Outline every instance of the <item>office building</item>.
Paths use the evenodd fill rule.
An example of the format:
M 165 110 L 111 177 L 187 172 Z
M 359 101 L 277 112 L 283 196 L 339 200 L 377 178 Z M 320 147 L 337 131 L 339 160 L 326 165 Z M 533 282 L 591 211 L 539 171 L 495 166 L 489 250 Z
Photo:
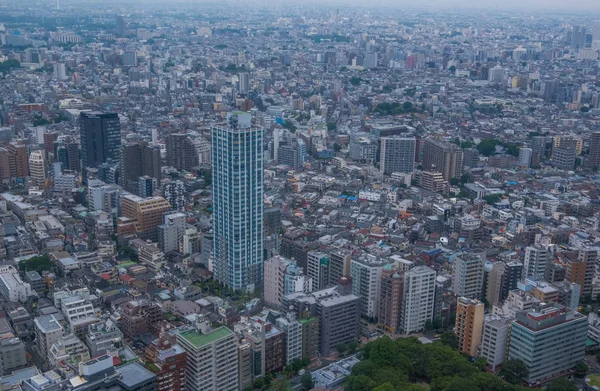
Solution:
M 524 265 L 516 261 L 505 262 L 501 261 L 498 261 L 493 264 L 492 269 L 488 274 L 486 294 L 486 298 L 490 305 L 494 305 L 501 304 L 508 296 L 509 291 L 517 288 L 517 282 L 521 279 Z
M 351 262 L 352 258 L 352 251 L 345 249 L 341 248 L 333 250 L 329 254 L 329 280 L 331 284 L 337 283 L 341 277 L 350 275 Z
M 304 166 L 305 157 L 307 153 L 305 144 L 303 140 L 299 139 L 293 139 L 291 142 L 279 145 L 277 155 L 277 163 L 280 164 L 286 165 L 293 168 L 300 168 Z
M 521 167 L 528 168 L 531 166 L 533 151 L 531 148 L 520 148 L 519 151 L 519 166 Z
M 484 259 L 478 255 L 472 254 L 464 254 L 453 261 L 453 280 L 452 289 L 457 296 L 461 296 L 469 298 L 479 298 L 482 293 L 484 273 Z
M 351 265 L 350 275 L 352 279 L 352 293 L 360 298 L 361 304 L 361 315 L 369 319 L 376 320 L 378 315 L 380 292 L 380 282 L 383 269 L 387 262 L 369 254 L 365 254 L 357 258 L 352 258 Z
M 120 184 L 126 191 L 138 194 L 139 184 L 139 178 L 145 176 L 153 178 L 159 183 L 161 179 L 161 161 L 160 148 L 143 142 L 132 144 L 122 146 L 120 165 Z
M 109 162 L 119 162 L 121 149 L 121 130 L 119 117 L 117 113 L 94 112 L 84 112 L 80 112 L 80 132 L 82 171 L 84 181 L 87 177 L 86 170 L 89 168 L 98 168 L 102 163 Z
M 212 127 L 212 158 L 214 253 L 214 261 L 213 272 L 216 280 L 234 289 L 252 288 L 262 281 L 263 273 L 263 162 L 262 129 L 252 128 L 250 114 L 240 113 L 228 113 L 228 127 Z
M 188 135 L 184 133 L 170 133 L 166 139 L 166 164 L 178 170 L 189 171 L 194 167 L 199 166 L 199 156 L 194 143 Z
M 463 151 L 457 146 L 451 143 L 430 139 L 425 139 L 423 146 L 423 170 L 442 173 L 443 179 L 448 182 L 453 178 L 458 178 L 462 175 L 463 167 Z
M 523 272 L 525 277 L 543 281 L 545 276 L 548 265 L 552 262 L 553 255 L 549 248 L 539 245 L 527 246 L 525 250 L 524 263 L 524 267 Z
M 133 233 L 137 233 L 138 237 L 155 241 L 158 239 L 158 226 L 162 224 L 164 214 L 172 209 L 170 205 L 163 197 L 152 197 L 144 198 L 134 195 L 123 195 L 121 198 L 121 217 L 118 222 L 118 229 Z
M 552 163 L 553 167 L 564 170 L 568 170 L 570 171 L 575 169 L 576 157 L 576 150 L 573 148 L 567 148 L 559 147 L 557 148 L 553 148 L 552 155 Z
M 338 286 L 311 293 L 294 293 L 286 295 L 282 300 L 282 307 L 295 314 L 300 320 L 305 316 L 318 318 L 319 337 L 312 341 L 318 341 L 320 354 L 327 357 L 341 343 L 347 344 L 352 341 L 357 341 L 360 335 L 360 318 L 361 314 L 359 297 L 351 293 L 352 287 L 350 278 L 342 278 Z M 303 328 L 303 357 L 307 357 L 307 352 L 312 350 L 311 346 L 304 347 L 305 336 Z M 315 331 L 314 325 L 310 329 L 311 334 Z M 314 336 L 307 336 L 308 340 Z
M 249 91 L 250 87 L 249 78 L 249 74 L 245 72 L 243 72 L 238 74 L 239 83 L 238 87 L 241 94 L 247 94 Z
M 238 391 L 238 339 L 232 331 L 225 327 L 220 327 L 212 330 L 204 324 L 197 328 L 185 331 L 177 335 L 177 342 L 187 354 L 186 389 L 192 391 Z
M 385 265 L 381 275 L 379 304 L 378 315 L 378 324 L 381 324 L 388 332 L 395 333 L 400 329 L 401 321 L 400 323 L 404 291 L 404 272 L 400 270 L 395 269 L 392 264 Z
M 59 135 L 58 132 L 44 132 L 43 135 L 43 143 L 45 158 L 49 159 L 51 154 L 54 155 L 55 150 L 55 146 L 54 144 L 57 140 Z M 55 158 L 54 156 L 55 160 L 56 162 L 56 156 Z
M 457 336 L 459 352 L 464 353 L 472 357 L 477 356 L 477 350 L 481 340 L 483 328 L 484 312 L 484 304 L 476 299 L 471 299 L 464 297 L 459 297 L 457 301 L 455 335 Z
M 115 31 L 117 36 L 120 37 L 124 37 L 126 32 L 126 25 L 125 21 L 123 17 L 117 14 L 116 19 L 116 27 Z
M 66 72 L 65 64 L 63 63 L 54 63 L 53 66 L 53 75 L 54 79 L 59 81 L 63 81 L 68 79 Z
M 330 260 L 329 255 L 319 251 L 314 250 L 308 252 L 307 259 L 307 277 L 312 279 L 313 285 L 315 290 L 323 289 L 330 286 L 329 271 L 329 264 Z
M 540 303 L 525 311 L 519 311 L 516 315 L 516 320 L 512 325 L 510 339 L 508 359 L 517 359 L 524 362 L 529 371 L 528 375 L 522 379 L 530 386 L 537 386 L 544 382 L 569 372 L 577 362 L 584 360 L 588 327 L 588 322 L 586 316 L 556 303 Z
M 495 315 L 487 315 L 484 320 L 481 347 L 479 356 L 485 358 L 489 367 L 492 371 L 496 371 L 499 366 L 504 362 L 507 355 L 510 331 L 514 318 L 510 317 L 503 317 Z
M 402 333 L 406 335 L 412 333 L 424 331 L 426 322 L 433 320 L 435 300 L 436 278 L 436 272 L 427 266 L 418 266 L 409 270 L 404 273 L 404 279 L 402 301 L 400 316 L 400 329 Z
M 577 50 L 582 49 L 585 47 L 586 39 L 586 28 L 582 26 L 574 26 L 572 31 L 571 34 L 571 40 L 570 45 L 571 49 Z
M 591 134 L 590 147 L 590 166 L 594 172 L 600 170 L 600 132 L 595 132 Z
M 136 194 L 141 197 L 144 198 L 153 196 L 156 190 L 157 186 L 157 179 L 146 175 L 138 178 Z
M 138 53 L 134 50 L 127 50 L 123 52 L 122 59 L 122 64 L 127 67 L 136 67 L 138 63 L 137 54 Z
M 380 150 L 380 157 L 379 161 L 380 167 L 380 171 L 385 175 L 390 175 L 395 172 L 401 172 L 410 173 L 414 171 L 415 160 L 416 142 L 415 138 L 408 138 L 399 136 L 381 137 L 380 140 L 381 145 Z

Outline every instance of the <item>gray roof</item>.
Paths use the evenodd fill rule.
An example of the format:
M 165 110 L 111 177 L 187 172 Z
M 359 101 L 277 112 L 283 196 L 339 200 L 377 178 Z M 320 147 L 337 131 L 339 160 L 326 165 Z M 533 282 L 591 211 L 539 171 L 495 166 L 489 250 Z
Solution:
M 151 380 L 155 378 L 155 375 L 151 372 L 138 363 L 129 363 L 117 368 L 117 370 L 122 376 L 121 381 L 126 387 L 133 388 L 140 384 L 144 383 Z

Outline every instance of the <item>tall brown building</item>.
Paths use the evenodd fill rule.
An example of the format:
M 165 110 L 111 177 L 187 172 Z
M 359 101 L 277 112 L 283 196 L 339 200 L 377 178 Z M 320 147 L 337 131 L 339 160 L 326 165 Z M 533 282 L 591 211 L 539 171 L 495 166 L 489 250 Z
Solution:
M 190 170 L 199 164 L 199 155 L 194 144 L 188 135 L 184 133 L 170 133 L 166 139 L 167 161 L 167 165 L 175 168 L 178 170 Z
M 471 299 L 463 297 L 459 297 L 457 302 L 455 334 L 458 340 L 458 348 L 459 352 L 467 354 L 472 357 L 476 357 L 478 345 L 481 343 L 482 336 L 484 315 L 484 304 L 476 299 Z
M 432 171 L 442 173 L 444 180 L 449 182 L 451 178 L 456 178 L 462 176 L 463 166 L 463 154 L 462 149 L 454 144 L 442 141 L 431 139 L 424 140 L 423 149 L 423 157 L 422 162 L 424 171 Z
M 156 375 L 156 391 L 178 391 L 185 389 L 187 354 L 178 344 L 171 344 L 166 338 L 160 338 L 150 343 L 146 348 L 146 367 Z
M 400 319 L 404 287 L 404 277 L 403 272 L 393 269 L 392 265 L 386 265 L 382 272 L 380 290 L 380 296 L 378 316 L 378 322 L 384 326 L 388 332 L 396 332 L 400 326 Z
M 57 141 L 58 137 L 58 133 L 56 132 L 49 132 L 43 134 L 44 150 L 45 155 L 45 159 L 48 161 L 50 154 L 54 154 L 54 143 Z M 56 160 L 55 158 L 54 161 Z
M 126 191 L 130 192 L 137 193 L 139 182 L 139 177 L 144 176 L 155 178 L 159 183 L 161 175 L 161 166 L 160 149 L 149 145 L 144 142 L 134 144 L 126 145 L 122 147 L 120 167 L 121 171 L 120 180 L 120 184 Z
M 265 333 L 265 373 L 273 373 L 282 370 L 285 364 L 285 334 L 268 322 L 264 327 Z
M 118 222 L 118 233 L 135 233 L 144 240 L 149 239 L 157 242 L 158 236 L 157 227 L 163 223 L 163 214 L 171 210 L 171 207 L 167 200 L 162 197 L 152 197 L 144 198 L 134 195 L 125 195 L 121 197 L 121 217 Z
M 123 309 L 120 320 L 119 326 L 125 337 L 134 340 L 141 334 L 153 331 L 152 326 L 158 324 L 162 319 L 162 310 L 156 303 L 145 300 L 131 300 L 123 305 Z
M 0 148 L 0 179 L 4 182 L 8 181 L 12 182 L 19 178 L 26 178 L 29 174 L 27 148 L 20 140 L 18 143 L 9 143 L 4 148 Z

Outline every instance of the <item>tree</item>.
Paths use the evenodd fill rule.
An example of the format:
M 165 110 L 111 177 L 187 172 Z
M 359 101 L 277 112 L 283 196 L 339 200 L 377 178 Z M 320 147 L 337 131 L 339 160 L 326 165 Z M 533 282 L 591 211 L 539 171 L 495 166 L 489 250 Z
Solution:
M 265 386 L 265 379 L 261 377 L 262 378 L 257 378 L 253 383 L 253 389 L 260 389 Z
M 508 360 L 503 364 L 501 369 L 499 373 L 499 376 L 508 382 L 512 384 L 519 384 L 522 382 L 522 378 L 526 377 L 529 373 L 528 369 L 522 361 L 517 359 Z
M 354 76 L 350 79 L 350 81 L 353 86 L 357 86 L 361 84 L 362 80 L 361 78 Z
M 547 387 L 546 386 L 546 391 L 577 391 L 578 387 L 567 379 L 565 378 L 558 378 L 549 383 Z
M 267 389 L 270 391 L 291 391 L 291 385 L 289 381 L 283 377 L 281 376 L 280 376 L 272 380 L 270 387 Z
M 342 354 L 346 351 L 347 347 L 346 344 L 342 343 L 339 343 L 336 348 L 339 353 Z
M 453 349 L 458 349 L 458 340 L 455 334 L 451 331 L 447 331 L 440 335 L 440 341 L 441 343 L 450 347 Z
M 484 200 L 490 205 L 492 205 L 500 200 L 503 197 L 499 194 L 489 194 L 491 195 L 484 196 L 483 199 Z
M 578 361 L 580 362 L 577 362 L 574 368 L 575 372 L 579 375 L 585 375 L 589 370 L 589 368 L 587 364 L 583 361 Z
M 373 391 L 395 391 L 395 389 L 391 383 L 387 382 L 374 388 Z
M 474 364 L 478 369 L 483 370 L 487 367 L 487 360 L 483 357 L 478 357 L 474 362 Z
M 37 271 L 41 276 L 44 271 L 53 271 L 55 268 L 55 264 L 51 261 L 49 257 L 45 255 L 40 256 L 36 256 L 19 262 L 18 265 L 19 270 L 23 273 L 26 271 Z
M 301 383 L 305 390 L 308 390 L 313 388 L 314 384 L 311 373 L 307 371 L 301 377 Z

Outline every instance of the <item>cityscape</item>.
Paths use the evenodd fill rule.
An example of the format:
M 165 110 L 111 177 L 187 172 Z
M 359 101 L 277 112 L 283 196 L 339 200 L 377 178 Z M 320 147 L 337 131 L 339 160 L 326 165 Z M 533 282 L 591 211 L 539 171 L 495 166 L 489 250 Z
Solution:
M 458 0 L 394 3 L 186 2 L 76 2 L 69 0 L 0 0 L 0 390 L 51 391 L 524 391 L 530 389 L 553 391 L 600 390 L 600 3 L 581 1 L 474 2 Z

